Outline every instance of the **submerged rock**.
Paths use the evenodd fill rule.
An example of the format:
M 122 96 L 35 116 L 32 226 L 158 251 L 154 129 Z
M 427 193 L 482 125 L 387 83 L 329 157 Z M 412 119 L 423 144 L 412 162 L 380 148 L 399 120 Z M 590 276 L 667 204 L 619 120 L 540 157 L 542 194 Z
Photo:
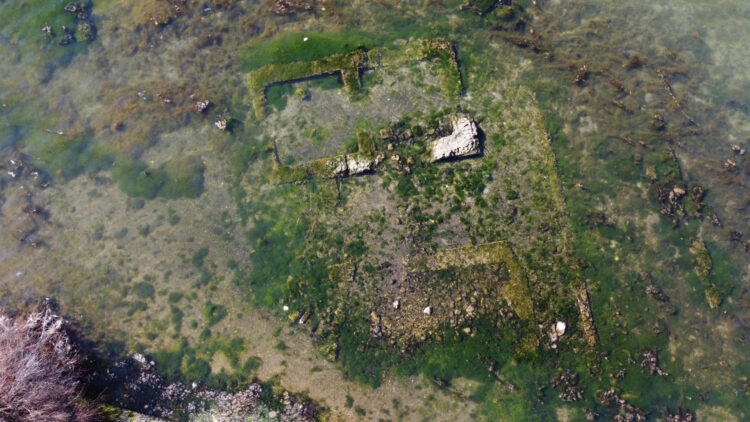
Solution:
M 702 201 L 705 195 L 705 190 L 706 189 L 701 186 L 697 185 L 692 187 L 691 192 L 691 198 L 694 202 L 699 203 Z
M 62 35 L 59 41 L 59 45 L 63 46 L 75 43 L 77 41 L 72 30 L 66 26 L 64 25 L 62 26 L 61 27 L 61 31 Z
M 327 166 L 331 173 L 335 177 L 342 177 L 347 175 L 348 168 L 347 165 L 347 161 L 346 157 L 334 157 L 328 161 Z
M 510 4 L 510 0 L 467 0 L 464 4 L 460 6 L 460 9 L 467 9 L 472 11 L 476 13 L 481 16 L 485 14 L 491 10 L 497 5 Z
M 193 382 L 189 385 L 177 380 L 171 381 L 160 373 L 155 363 L 144 355 L 137 353 L 130 357 L 95 372 L 92 379 L 92 386 L 98 389 L 106 389 L 112 405 L 144 414 L 149 417 L 170 420 L 174 420 L 177 413 L 183 414 L 190 420 L 219 420 L 224 421 L 247 420 L 259 420 L 270 411 L 269 402 L 262 400 L 265 386 L 258 383 L 252 383 L 237 391 L 229 392 L 211 389 Z M 278 417 L 286 421 L 316 421 L 321 408 L 315 403 L 307 401 L 285 392 L 281 394 L 273 394 L 270 398 Z
M 69 13 L 75 14 L 82 10 L 83 10 L 83 8 L 81 4 L 76 2 L 71 2 L 64 6 L 64 10 Z
M 670 202 L 674 203 L 681 198 L 686 194 L 686 190 L 683 188 L 679 186 L 675 185 L 669 193 L 669 198 Z
M 77 26 L 76 33 L 79 38 L 88 42 L 94 41 L 96 38 L 96 29 L 91 23 L 87 22 L 79 22 Z
M 593 421 L 597 419 L 599 415 L 600 414 L 590 411 L 589 411 L 585 413 L 585 417 L 587 421 Z
M 666 422 L 692 422 L 696 420 L 695 414 L 691 411 L 687 409 L 683 409 L 679 408 L 674 413 L 668 409 L 667 412 Z
M 565 334 L 567 326 L 565 322 L 561 321 L 557 321 L 554 328 L 555 332 L 558 336 L 562 336 Z
M 616 421 L 645 421 L 648 415 L 648 412 L 634 406 L 619 396 L 613 388 L 602 393 L 601 402 L 606 406 L 619 406 L 619 413 L 612 419 Z
M 274 13 L 280 15 L 290 15 L 298 11 L 309 11 L 313 9 L 314 5 L 314 0 L 275 0 L 275 6 L 273 10 Z
M 661 376 L 668 376 L 667 372 L 662 370 L 658 365 L 658 359 L 657 355 L 655 351 L 645 351 L 642 355 L 641 367 L 645 368 L 652 374 L 657 374 Z
M 209 100 L 201 100 L 196 102 L 195 106 L 195 110 L 198 112 L 203 112 L 207 110 L 210 107 L 211 103 Z
M 77 2 L 72 2 L 64 6 L 64 11 L 75 15 L 78 20 L 85 20 L 89 18 L 89 12 L 87 6 Z
M 467 114 L 457 114 L 452 117 L 451 122 L 453 131 L 450 135 L 433 140 L 431 155 L 432 162 L 450 158 L 465 157 L 476 155 L 481 152 L 477 125 Z
M 577 374 L 569 370 L 565 370 L 558 376 L 551 379 L 549 383 L 552 388 L 558 388 L 562 390 L 558 395 L 560 399 L 566 402 L 574 402 L 582 399 L 584 391 L 578 384 L 579 378 Z

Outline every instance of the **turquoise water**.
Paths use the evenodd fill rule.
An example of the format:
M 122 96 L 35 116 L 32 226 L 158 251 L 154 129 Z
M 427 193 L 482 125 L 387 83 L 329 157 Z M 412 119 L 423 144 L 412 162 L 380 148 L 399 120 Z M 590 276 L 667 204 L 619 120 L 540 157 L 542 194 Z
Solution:
M 697 413 L 701 421 L 747 419 L 749 298 L 746 242 L 750 229 L 748 139 L 747 21 L 750 6 L 738 1 L 709 2 L 524 1 L 480 15 L 460 8 L 462 1 L 314 2 L 314 10 L 278 15 L 273 1 L 149 2 L 94 1 L 85 20 L 64 11 L 65 1 L 0 2 L 0 153 L 4 172 L 0 178 L 0 304 L 16 309 L 45 296 L 54 296 L 109 358 L 138 351 L 150 353 L 168 375 L 231 388 L 252 376 L 307 395 L 328 407 L 333 417 L 393 420 L 580 420 L 587 411 L 609 418 L 619 409 L 602 403 L 601 394 L 609 388 L 656 420 L 681 407 Z M 452 300 L 488 287 L 461 271 L 415 281 L 402 277 L 404 257 L 497 241 L 509 241 L 529 283 L 536 319 L 497 317 L 512 305 L 460 304 L 489 312 L 465 325 L 419 326 L 423 307 L 432 305 L 438 319 L 445 294 Z M 377 149 L 390 155 L 374 175 L 278 185 L 273 178 L 276 158 L 288 165 L 353 151 L 358 130 L 377 135 L 384 126 L 427 132 L 458 106 L 473 114 L 484 134 L 484 154 L 478 158 L 430 166 L 418 161 L 427 137 L 392 149 L 377 137 Z M 269 90 L 267 115 L 261 119 L 254 113 L 244 74 L 265 65 L 315 59 L 360 48 L 404 51 L 410 40 L 440 37 L 449 40 L 457 51 L 464 93 L 453 99 L 441 90 L 440 63 L 416 62 L 365 72 L 361 94 L 347 97 L 337 76 L 280 85 Z M 582 281 L 588 290 L 597 336 L 596 345 L 587 346 L 573 291 Z M 578 374 L 583 399 L 565 403 L 548 381 L 568 368 Z M 559 317 L 569 324 L 563 340 L 552 349 L 546 328 Z M 643 353 L 654 349 L 667 376 L 654 375 L 640 365 Z M 354 282 L 335 280 L 330 265 L 354 263 Z M 388 307 L 397 296 L 405 313 L 417 308 L 415 320 L 403 320 Z M 371 311 L 394 333 L 373 337 Z M 674 186 L 685 188 L 684 198 L 670 202 Z M 61 46 L 67 26 L 78 42 Z M 501 303 L 505 290 L 481 294 Z M 203 99 L 211 102 L 203 112 L 196 107 Z M 214 125 L 226 119 L 228 132 Z

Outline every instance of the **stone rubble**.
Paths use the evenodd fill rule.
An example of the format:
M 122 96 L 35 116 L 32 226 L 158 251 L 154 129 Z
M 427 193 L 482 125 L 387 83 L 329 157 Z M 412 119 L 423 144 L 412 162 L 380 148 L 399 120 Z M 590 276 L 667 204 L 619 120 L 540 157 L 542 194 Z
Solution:
M 563 390 L 557 395 L 560 399 L 566 402 L 574 402 L 582 399 L 584 391 L 578 384 L 578 375 L 570 370 L 565 370 L 558 376 L 550 380 L 550 387 Z
M 136 352 L 132 357 L 123 360 L 93 376 L 95 384 L 107 387 L 110 403 L 118 407 L 141 413 L 148 417 L 169 420 L 174 419 L 176 409 L 188 413 L 191 419 L 231 421 L 260 420 L 271 412 L 266 403 L 261 401 L 264 386 L 254 382 L 241 391 L 229 392 L 202 388 L 194 382 L 189 385 L 179 381 L 170 382 L 158 372 L 155 362 Z M 315 403 L 303 401 L 286 393 L 273 395 L 273 402 L 283 406 L 281 411 L 277 412 L 276 419 L 283 421 L 314 421 L 320 411 L 320 407 Z
M 667 413 L 666 422 L 693 422 L 697 420 L 695 414 L 691 411 L 687 409 L 677 409 L 673 414 L 669 409 Z
M 618 422 L 640 422 L 646 420 L 648 412 L 634 406 L 619 396 L 613 388 L 602 393 L 601 402 L 606 406 L 619 406 L 619 413 L 613 417 L 613 421 Z
M 667 372 L 662 370 L 658 365 L 658 359 L 657 355 L 655 351 L 645 351 L 642 355 L 641 367 L 646 368 L 652 374 L 657 374 L 661 376 L 668 376 Z
M 195 110 L 200 113 L 201 113 L 207 110 L 211 104 L 212 103 L 208 100 L 201 100 L 196 102 L 195 106 Z

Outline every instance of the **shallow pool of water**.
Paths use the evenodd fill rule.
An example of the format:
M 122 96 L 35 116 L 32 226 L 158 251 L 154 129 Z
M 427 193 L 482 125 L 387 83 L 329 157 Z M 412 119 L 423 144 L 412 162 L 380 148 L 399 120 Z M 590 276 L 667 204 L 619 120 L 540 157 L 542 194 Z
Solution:
M 213 1 L 208 2 L 95 0 L 78 15 L 64 11 L 65 1 L 0 2 L 0 160 L 0 305 L 15 310 L 52 295 L 109 359 L 139 351 L 150 354 L 167 375 L 209 384 L 255 377 L 307 395 L 342 420 L 581 420 L 588 412 L 606 419 L 629 410 L 602 397 L 609 389 L 656 420 L 683 408 L 705 420 L 743 420 L 748 417 L 750 316 L 748 245 L 750 234 L 750 144 L 747 41 L 750 4 L 733 0 L 711 2 L 507 1 L 485 10 L 481 1 Z M 347 94 L 343 72 L 263 89 L 269 105 L 259 114 L 247 81 L 249 71 L 352 52 L 367 51 L 369 70 L 360 72 L 361 90 Z M 305 177 L 296 183 L 278 183 L 279 168 L 357 151 L 359 132 L 371 135 L 382 158 L 371 172 L 355 177 Z M 507 241 L 525 289 L 486 287 L 476 278 L 497 261 L 443 265 L 432 258 L 499 241 Z M 450 132 L 450 114 L 466 111 L 478 124 L 484 152 L 477 157 L 434 164 L 423 158 L 432 139 Z M 421 39 L 447 39 L 456 54 L 461 94 L 451 95 L 445 56 L 410 51 Z M 549 327 L 561 318 L 568 324 L 560 338 L 551 339 Z M 409 265 L 422 259 L 437 276 L 422 276 Z M 645 356 L 653 351 L 666 376 L 649 369 Z M 526 318 L 516 294 L 533 306 L 533 316 Z M 567 370 L 577 374 L 577 380 L 552 382 Z

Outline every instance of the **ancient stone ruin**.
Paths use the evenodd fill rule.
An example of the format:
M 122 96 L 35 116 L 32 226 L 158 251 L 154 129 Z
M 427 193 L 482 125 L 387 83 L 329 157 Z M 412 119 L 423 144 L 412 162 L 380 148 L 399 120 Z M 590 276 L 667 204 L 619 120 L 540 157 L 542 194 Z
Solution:
M 377 151 L 374 139 L 367 133 L 361 131 L 358 135 L 358 149 L 356 153 L 345 154 L 322 158 L 308 162 L 294 165 L 284 165 L 277 162 L 272 179 L 278 183 L 301 183 L 312 177 L 332 178 L 353 176 L 365 174 L 374 171 L 389 157 L 397 157 L 389 151 Z M 475 157 L 481 153 L 481 147 L 477 125 L 470 115 L 466 113 L 457 113 L 450 116 L 452 134 L 427 141 L 427 151 L 419 156 L 411 157 L 417 162 L 430 163 L 447 159 L 455 159 Z
M 461 113 L 452 116 L 451 123 L 453 131 L 450 135 L 439 138 L 432 142 L 431 161 L 433 162 L 445 159 L 474 156 L 481 152 L 480 142 L 477 125 L 469 115 Z
M 456 97 L 461 93 L 462 87 L 456 54 L 452 44 L 445 39 L 422 39 L 412 41 L 403 48 L 396 50 L 377 48 L 366 51 L 362 47 L 346 53 L 330 55 L 313 61 L 279 64 L 271 64 L 252 71 L 246 75 L 246 82 L 249 89 L 256 118 L 261 119 L 266 115 L 266 90 L 270 85 L 298 81 L 320 76 L 340 74 L 345 89 L 350 96 L 356 93 L 361 87 L 360 75 L 364 70 L 401 65 L 428 59 L 442 61 L 440 68 L 442 89 L 448 97 Z

